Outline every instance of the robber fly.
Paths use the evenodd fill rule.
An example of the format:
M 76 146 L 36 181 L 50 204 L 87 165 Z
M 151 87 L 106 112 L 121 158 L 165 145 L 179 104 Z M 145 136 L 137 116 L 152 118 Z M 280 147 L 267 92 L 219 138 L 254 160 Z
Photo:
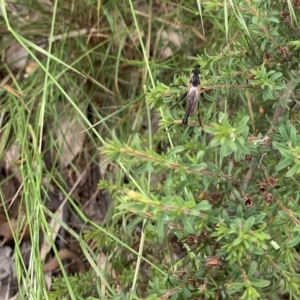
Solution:
M 183 118 L 182 122 L 183 126 L 188 124 L 188 119 L 191 115 L 192 117 L 198 108 L 198 118 L 200 126 L 202 126 L 201 120 L 200 119 L 199 104 L 200 90 L 201 92 L 199 73 L 200 75 L 200 71 L 197 67 L 192 70 L 192 72 L 188 84 L 188 89 L 181 97 L 178 101 L 171 109 L 173 108 L 181 101 L 187 96 L 186 112 L 184 117 Z

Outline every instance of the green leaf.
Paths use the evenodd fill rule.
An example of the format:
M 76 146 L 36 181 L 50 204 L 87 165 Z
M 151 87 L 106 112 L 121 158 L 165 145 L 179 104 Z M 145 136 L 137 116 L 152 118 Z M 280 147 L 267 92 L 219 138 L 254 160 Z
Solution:
M 185 233 L 194 234 L 195 232 L 195 230 L 192 226 L 190 222 L 191 221 L 191 217 L 184 214 L 182 214 L 181 217 L 182 223 L 183 221 L 184 231 Z
M 200 163 L 202 164 L 197 164 L 189 166 L 189 170 L 196 171 L 202 170 L 206 168 L 208 166 L 204 163 Z
M 244 287 L 244 283 L 242 282 L 234 282 L 230 284 L 227 287 L 227 293 L 230 295 L 237 292 L 242 290 Z
M 195 209 L 198 211 L 206 211 L 211 210 L 211 204 L 206 200 L 202 200 L 201 202 L 197 204 L 194 208 Z
M 244 225 L 243 228 L 243 232 L 246 233 L 250 231 L 252 226 L 254 225 L 255 219 L 253 216 L 248 219 L 247 220 Z
M 166 214 L 162 213 L 158 216 L 157 220 L 157 224 L 156 228 L 157 230 L 157 234 L 158 240 L 160 243 L 163 242 L 163 241 L 165 237 L 165 230 L 164 226 L 165 220 L 165 215 Z
M 228 142 L 228 145 L 235 153 L 238 149 L 237 144 L 235 139 L 233 142 L 232 140 L 229 144 Z
M 212 149 L 213 148 L 220 145 L 221 143 L 220 138 L 219 137 L 215 137 L 210 141 L 209 145 Z
M 261 43 L 261 51 L 263 51 L 264 53 L 265 49 L 266 43 L 269 41 L 266 39 L 262 41 L 264 42 Z
M 282 73 L 280 72 L 278 72 L 270 76 L 270 80 L 275 81 L 279 78 L 282 77 Z
M 279 130 L 280 135 L 284 138 L 285 141 L 288 141 L 289 140 L 289 136 L 285 128 L 286 127 L 280 127 Z
M 177 146 L 173 148 L 169 151 L 168 152 L 166 156 L 168 157 L 166 158 L 170 158 L 174 156 L 174 155 L 184 151 L 185 149 L 185 147 L 183 146 Z
M 296 234 L 296 237 L 287 243 L 286 242 L 286 247 L 290 248 L 295 247 L 298 243 L 299 245 L 300 239 L 300 234 Z
M 257 271 L 257 263 L 256 261 L 252 261 L 252 262 L 247 273 L 247 276 L 250 277 Z
M 237 246 L 243 243 L 243 241 L 241 237 L 236 238 L 233 242 L 232 245 L 233 246 Z
M 151 163 L 149 162 L 147 163 L 146 164 L 141 166 L 140 168 L 136 169 L 136 174 L 142 174 L 146 172 L 150 172 L 150 173 L 154 171 L 154 169 Z
M 248 128 L 247 124 L 249 121 L 249 116 L 245 116 L 242 120 L 241 119 L 236 129 L 238 133 L 242 133 L 245 129 L 246 126 Z
M 210 127 L 204 127 L 203 130 L 208 133 L 215 135 L 217 130 L 216 127 L 220 125 L 216 123 L 212 123 Z
M 300 171 L 300 167 L 299 165 L 295 165 L 286 173 L 286 177 L 292 177 L 295 173 L 299 173 Z
M 255 300 L 260 299 L 259 294 L 256 289 L 251 286 L 247 286 L 241 298 L 239 299 L 244 300 Z
M 283 158 L 285 158 L 289 159 L 294 160 L 295 156 L 291 149 L 282 149 L 280 150 L 279 148 L 280 153 L 282 154 Z
M 157 276 L 155 279 L 154 277 L 153 288 L 156 293 L 156 294 L 160 294 L 161 293 L 160 286 L 159 278 Z
M 280 151 L 285 150 L 289 150 L 289 148 L 284 144 L 274 141 L 272 144 L 274 148 L 279 150 Z
M 220 156 L 223 158 L 232 153 L 233 152 L 231 148 L 232 143 L 233 143 L 230 139 L 226 139 L 226 141 L 225 139 L 221 145 L 220 154 Z M 235 148 L 236 150 L 236 147 Z
M 295 232 L 300 232 L 300 225 L 298 225 L 294 227 L 293 230 Z
M 183 290 L 183 294 L 185 298 L 186 299 L 190 299 L 192 295 L 188 288 L 186 287 L 184 287 Z
M 261 288 L 266 287 L 270 285 L 271 281 L 267 280 L 260 279 L 253 277 L 251 277 L 247 278 L 251 281 L 251 285 L 256 287 L 260 287 Z
M 263 255 L 264 253 L 265 252 L 261 249 L 257 247 L 254 247 L 253 252 L 253 254 L 258 255 Z
M 264 219 L 266 215 L 266 213 L 260 213 L 259 215 L 255 217 L 255 221 L 254 224 L 258 224 L 262 222 Z
M 296 130 L 294 126 L 292 126 L 291 129 L 290 134 L 290 138 L 292 145 L 292 147 L 296 147 L 297 145 L 297 135 Z
M 281 170 L 285 168 L 290 165 L 293 161 L 294 160 L 289 158 L 285 158 L 281 160 L 275 168 L 277 172 L 278 171 Z

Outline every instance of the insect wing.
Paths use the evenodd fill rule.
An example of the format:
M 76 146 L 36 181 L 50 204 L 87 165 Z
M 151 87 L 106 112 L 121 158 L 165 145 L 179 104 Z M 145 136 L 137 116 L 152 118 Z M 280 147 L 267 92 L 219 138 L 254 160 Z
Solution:
M 199 96 L 200 95 L 198 87 L 196 87 L 192 86 L 189 91 L 187 95 L 187 106 L 186 113 L 190 116 L 192 116 L 196 111 L 198 106 Z

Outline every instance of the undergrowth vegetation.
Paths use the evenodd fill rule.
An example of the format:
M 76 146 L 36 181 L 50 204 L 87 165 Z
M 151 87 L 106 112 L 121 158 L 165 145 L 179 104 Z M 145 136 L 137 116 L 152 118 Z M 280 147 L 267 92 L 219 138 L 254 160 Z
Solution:
M 299 96 L 300 2 L 295 0 L 277 1 L 164 1 L 32 1 L 16 4 L 2 0 L 0 25 L 4 33 L 0 48 L 3 53 L 0 88 L 1 106 L 1 213 L 6 221 L 0 223 L 1 247 L 13 244 L 16 287 L 9 292 L 22 299 L 262 299 L 299 298 L 299 264 L 300 220 L 299 187 L 300 175 Z M 200 70 L 201 90 L 199 100 L 201 127 L 196 114 L 190 117 L 188 125 L 181 125 L 186 107 L 186 99 L 175 105 L 188 88 L 191 72 L 197 65 Z M 16 187 L 10 194 L 6 189 L 7 185 Z M 22 65 L 22 59 L 14 53 L 21 53 L 26 59 Z

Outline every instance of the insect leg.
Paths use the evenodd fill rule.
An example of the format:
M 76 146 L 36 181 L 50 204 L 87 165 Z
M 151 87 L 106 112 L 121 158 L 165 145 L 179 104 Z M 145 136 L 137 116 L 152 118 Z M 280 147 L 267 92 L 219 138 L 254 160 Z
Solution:
M 200 127 L 202 127 L 202 123 L 200 117 L 200 104 L 199 106 L 200 102 L 199 100 L 198 105 L 198 119 Z
M 170 109 L 171 110 L 178 105 L 178 103 L 184 99 L 187 95 L 188 91 L 186 91 L 180 98 Z
M 184 117 L 182 121 L 182 123 L 183 125 L 187 125 L 188 123 L 189 114 L 186 112 Z

